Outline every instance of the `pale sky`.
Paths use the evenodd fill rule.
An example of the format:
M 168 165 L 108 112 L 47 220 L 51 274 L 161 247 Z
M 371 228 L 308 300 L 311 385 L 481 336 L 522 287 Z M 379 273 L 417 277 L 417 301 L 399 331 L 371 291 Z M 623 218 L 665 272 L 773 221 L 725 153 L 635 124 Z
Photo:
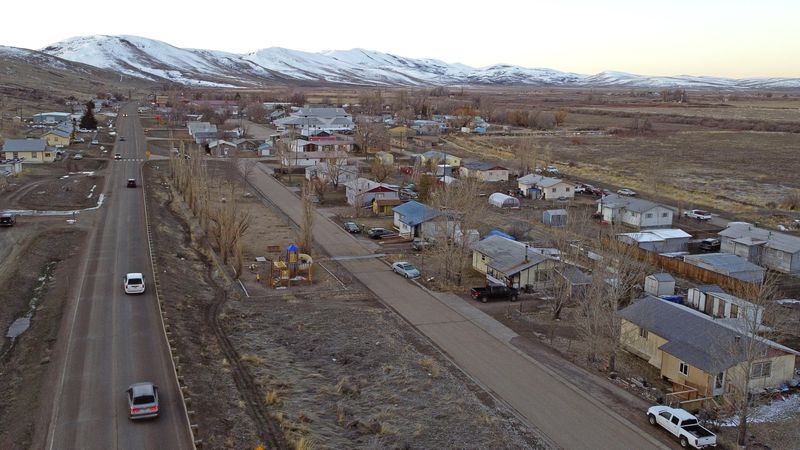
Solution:
M 245 53 L 268 47 L 282 47 L 310 52 L 362 48 L 416 58 L 430 58 L 477 67 L 500 63 L 590 74 L 611 70 L 647 75 L 702 75 L 732 77 L 800 77 L 800 0 L 664 0 L 657 2 L 642 0 L 570 0 L 398 1 L 341 0 L 263 1 L 88 0 L 70 1 L 37 0 L 4 2 L 0 9 L 4 18 L 0 31 L 0 45 L 37 49 L 72 36 L 100 34 L 129 34 L 163 41 L 175 46 Z

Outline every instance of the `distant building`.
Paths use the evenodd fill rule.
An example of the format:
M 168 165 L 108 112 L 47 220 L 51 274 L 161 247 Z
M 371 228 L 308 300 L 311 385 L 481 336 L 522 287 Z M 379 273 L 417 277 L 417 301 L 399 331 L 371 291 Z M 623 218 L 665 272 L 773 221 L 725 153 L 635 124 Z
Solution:
M 280 127 L 293 127 L 299 130 L 300 134 L 307 137 L 316 136 L 323 132 L 330 133 L 338 132 L 341 133 L 350 133 L 354 128 L 354 123 L 351 115 L 342 108 L 318 107 L 305 107 L 292 112 L 289 117 L 280 118 L 273 122 Z
M 617 239 L 630 245 L 635 245 L 644 250 L 657 253 L 685 252 L 688 248 L 688 244 L 692 236 L 680 229 L 647 229 L 649 230 L 631 233 L 622 233 L 617 235 Z
M 53 162 L 56 156 L 55 151 L 48 147 L 45 139 L 7 139 L 3 145 L 2 149 L 3 159 L 12 160 L 22 159 L 22 163 L 38 163 Z
M 684 261 L 687 263 L 746 282 L 759 284 L 763 282 L 765 275 L 766 269 L 750 262 L 745 259 L 732 254 L 724 253 L 711 253 L 707 254 L 688 255 L 684 256 Z
M 44 113 L 37 113 L 32 116 L 32 120 L 33 124 L 38 125 L 46 125 L 50 126 L 65 122 L 71 121 L 72 117 L 72 114 L 67 112 L 46 112 Z
M 642 199 L 611 194 L 601 198 L 598 202 L 598 206 L 597 213 L 602 215 L 602 219 L 606 222 L 611 223 L 619 223 L 636 228 L 645 228 L 668 227 L 672 225 L 674 211 L 666 206 Z
M 776 271 L 795 274 L 800 273 L 800 237 L 788 234 L 757 227 L 748 223 L 734 222 L 719 233 L 721 240 L 721 252 L 730 253 L 745 258 L 751 262 Z

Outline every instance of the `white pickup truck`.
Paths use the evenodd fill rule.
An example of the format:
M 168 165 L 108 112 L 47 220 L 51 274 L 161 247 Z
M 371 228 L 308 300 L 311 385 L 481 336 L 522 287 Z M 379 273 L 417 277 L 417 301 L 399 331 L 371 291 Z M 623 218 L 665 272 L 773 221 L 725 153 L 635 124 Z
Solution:
M 686 218 L 695 219 L 701 221 L 706 221 L 711 220 L 712 216 L 709 212 L 703 210 L 697 209 L 692 209 L 683 213 Z
M 664 428 L 672 434 L 679 438 L 681 447 L 686 448 L 693 448 L 700 449 L 710 447 L 716 447 L 716 435 L 699 424 L 697 418 L 690 413 L 682 409 L 673 408 L 666 406 L 658 405 L 647 409 L 648 420 L 651 425 L 659 425 Z

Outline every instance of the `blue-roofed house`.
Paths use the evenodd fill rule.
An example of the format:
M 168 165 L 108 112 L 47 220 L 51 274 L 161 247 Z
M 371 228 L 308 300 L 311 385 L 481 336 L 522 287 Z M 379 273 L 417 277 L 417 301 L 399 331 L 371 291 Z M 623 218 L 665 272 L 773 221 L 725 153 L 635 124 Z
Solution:
M 394 216 L 394 226 L 399 230 L 399 234 L 407 238 L 421 237 L 424 234 L 432 235 L 429 233 L 422 233 L 422 225 L 442 215 L 442 212 L 425 204 L 413 200 L 393 208 Z
M 2 159 L 11 160 L 23 159 L 22 163 L 35 163 L 54 162 L 56 154 L 55 151 L 48 147 L 45 139 L 7 139 L 3 145 L 2 152 Z

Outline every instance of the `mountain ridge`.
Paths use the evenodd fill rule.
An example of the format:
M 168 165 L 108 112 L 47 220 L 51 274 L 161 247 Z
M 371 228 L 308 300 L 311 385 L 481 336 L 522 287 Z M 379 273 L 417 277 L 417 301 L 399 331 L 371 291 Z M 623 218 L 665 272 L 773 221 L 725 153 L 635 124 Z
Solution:
M 679 75 L 673 76 L 645 76 L 616 71 L 605 71 L 591 76 L 545 68 L 529 68 L 506 64 L 497 64 L 476 68 L 457 63 L 453 64 L 430 58 L 411 58 L 359 48 L 312 53 L 277 47 L 269 47 L 242 54 L 213 50 L 180 48 L 161 41 L 130 35 L 94 35 L 69 38 L 48 46 L 38 51 L 63 59 L 117 72 L 126 75 L 159 82 L 168 81 L 191 86 L 222 87 L 253 87 L 280 82 L 416 87 L 448 85 L 559 87 L 683 88 L 696 89 L 787 89 L 800 88 L 800 78 L 769 77 L 737 79 L 706 76 Z

